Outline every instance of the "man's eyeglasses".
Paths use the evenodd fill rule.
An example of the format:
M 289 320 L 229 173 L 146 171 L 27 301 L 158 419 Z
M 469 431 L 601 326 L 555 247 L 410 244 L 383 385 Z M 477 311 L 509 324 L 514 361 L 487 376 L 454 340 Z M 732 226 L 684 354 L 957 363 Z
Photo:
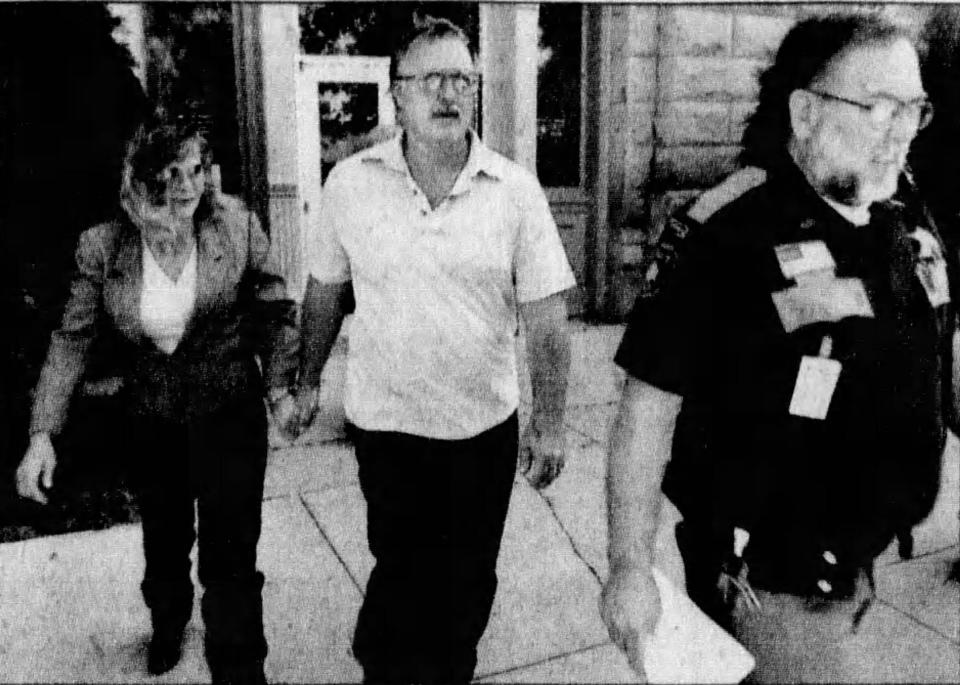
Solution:
M 408 75 L 396 75 L 394 80 L 403 81 L 412 81 L 417 82 L 421 90 L 425 93 L 431 95 L 438 93 L 446 82 L 451 83 L 456 95 L 472 94 L 476 89 L 479 82 L 479 76 L 474 73 L 458 71 L 433 71 L 422 74 Z
M 909 101 L 904 101 L 888 96 L 878 96 L 870 102 L 863 102 L 843 97 L 823 91 L 806 89 L 810 92 L 820 97 L 854 106 L 860 109 L 865 114 L 872 127 L 879 130 L 885 129 L 895 120 L 909 125 L 918 131 L 926 127 L 933 118 L 933 105 L 925 97 Z

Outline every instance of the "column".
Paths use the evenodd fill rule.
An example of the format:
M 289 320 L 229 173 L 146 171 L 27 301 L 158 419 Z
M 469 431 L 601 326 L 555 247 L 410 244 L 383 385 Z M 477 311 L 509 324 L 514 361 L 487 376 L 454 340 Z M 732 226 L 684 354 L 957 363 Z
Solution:
M 298 300 L 302 298 L 305 281 L 303 260 L 305 212 L 298 183 L 300 171 L 298 162 L 296 92 L 296 62 L 299 55 L 298 5 L 294 4 L 257 4 L 235 3 L 235 48 L 238 75 L 238 110 L 242 119 L 241 123 L 245 181 L 252 204 L 258 208 L 269 229 L 272 245 L 291 293 Z
M 536 99 L 538 56 L 538 4 L 480 3 L 480 65 L 483 75 L 482 102 L 482 118 L 483 136 L 486 144 L 532 171 L 536 172 Z

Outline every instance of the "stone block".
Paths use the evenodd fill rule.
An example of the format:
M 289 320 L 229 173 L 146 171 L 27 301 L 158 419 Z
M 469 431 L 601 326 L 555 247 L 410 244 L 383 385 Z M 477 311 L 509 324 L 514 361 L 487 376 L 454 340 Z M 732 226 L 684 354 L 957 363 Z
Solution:
M 666 19 L 664 23 L 664 33 L 661 45 L 664 54 L 704 57 L 715 57 L 726 56 L 730 54 L 732 36 L 732 18 L 729 14 L 697 6 L 675 6 L 666 11 Z
M 755 100 L 757 92 L 757 76 L 761 62 L 755 59 L 735 58 L 665 57 L 660 64 L 661 97 L 664 101 L 693 100 L 720 101 Z
M 626 142 L 627 146 L 639 147 L 651 144 L 653 137 L 654 113 L 654 106 L 652 102 L 636 104 L 628 109 L 626 128 L 628 135 Z
M 674 146 L 661 148 L 658 152 L 654 172 L 657 183 L 665 187 L 681 189 L 688 188 L 703 188 L 713 186 L 736 168 L 736 159 L 741 149 L 737 146 Z
M 737 102 L 730 105 L 727 140 L 734 143 L 738 143 L 741 141 L 748 117 L 753 113 L 756 107 L 756 102 Z
M 772 59 L 785 35 L 794 22 L 792 17 L 760 16 L 749 14 L 744 14 L 734 17 L 733 26 L 733 55 L 740 57 L 754 57 L 766 60 Z
M 725 103 L 699 102 L 684 101 L 665 104 L 657 115 L 656 126 L 658 140 L 667 145 L 678 145 L 694 143 L 720 143 L 729 142 L 729 106 Z
M 651 56 L 656 54 L 658 42 L 658 7 L 651 5 L 630 5 L 628 19 L 628 42 L 631 54 L 638 56 Z
M 655 98 L 657 86 L 657 71 L 656 60 L 651 57 L 631 57 L 628 62 L 626 84 L 627 89 L 626 98 L 628 103 L 645 102 L 651 102 Z
M 623 209 L 625 218 L 634 217 L 642 214 L 644 209 L 643 198 L 646 184 L 649 177 L 651 161 L 653 156 L 653 147 L 649 145 L 642 146 L 631 146 L 626 151 L 624 162 L 624 186 Z

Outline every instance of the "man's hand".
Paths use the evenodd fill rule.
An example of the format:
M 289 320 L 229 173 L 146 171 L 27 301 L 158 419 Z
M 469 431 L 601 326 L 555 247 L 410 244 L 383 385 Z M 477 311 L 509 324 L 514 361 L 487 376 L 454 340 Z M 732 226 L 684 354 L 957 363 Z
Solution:
M 532 418 L 521 440 L 519 459 L 519 469 L 534 488 L 541 489 L 550 485 L 560 474 L 564 466 L 566 457 L 566 448 L 565 435 L 562 424 L 557 428 L 542 430 L 537 427 L 537 422 Z
M 47 504 L 47 495 L 39 488 L 40 483 L 46 491 L 53 487 L 53 473 L 56 466 L 56 455 L 49 434 L 36 434 L 31 439 L 30 444 L 16 472 L 16 486 L 18 494 L 22 497 L 28 498 L 42 504 Z
M 649 567 L 620 566 L 612 569 L 601 595 L 600 602 L 601 615 L 612 641 L 625 653 L 632 668 L 646 680 L 643 662 L 645 641 L 655 630 L 661 614 L 659 591 Z

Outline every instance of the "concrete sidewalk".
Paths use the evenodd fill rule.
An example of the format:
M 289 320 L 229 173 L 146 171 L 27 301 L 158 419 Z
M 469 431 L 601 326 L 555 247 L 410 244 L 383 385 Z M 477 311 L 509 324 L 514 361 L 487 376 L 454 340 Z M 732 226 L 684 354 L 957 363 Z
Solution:
M 573 454 L 560 480 L 540 494 L 520 479 L 516 480 L 499 563 L 501 581 L 490 624 L 480 646 L 478 679 L 485 682 L 631 682 L 637 680 L 616 648 L 610 644 L 597 612 L 601 580 L 606 577 L 603 445 L 623 377 L 611 362 L 622 328 L 576 325 L 567 427 Z M 350 637 L 372 560 L 366 548 L 364 501 L 357 485 L 351 446 L 342 440 L 342 412 L 339 401 L 345 361 L 335 354 L 325 373 L 324 410 L 316 426 L 295 445 L 273 450 L 268 467 L 259 560 L 266 577 L 264 608 L 269 651 L 267 679 L 280 682 L 357 682 L 362 673 L 350 655 Z M 150 619 L 138 593 L 143 564 L 139 526 L 118 526 L 108 530 L 49 537 L 0 545 L 0 681 L 193 682 L 210 680 L 202 654 L 202 623 L 196 606 L 181 664 L 159 679 L 145 672 L 145 649 Z M 916 559 L 901 563 L 892 548 L 881 558 L 877 573 L 879 601 L 860 628 L 875 638 L 870 680 L 882 680 L 891 663 L 915 663 L 915 681 L 960 682 L 960 587 L 944 582 L 950 563 L 959 556 L 960 476 L 957 441 L 951 438 L 940 497 L 933 515 L 916 532 Z M 658 546 L 659 565 L 680 586 L 682 569 L 670 534 L 677 512 L 666 510 Z M 525 419 L 529 404 L 525 400 L 520 417 Z

